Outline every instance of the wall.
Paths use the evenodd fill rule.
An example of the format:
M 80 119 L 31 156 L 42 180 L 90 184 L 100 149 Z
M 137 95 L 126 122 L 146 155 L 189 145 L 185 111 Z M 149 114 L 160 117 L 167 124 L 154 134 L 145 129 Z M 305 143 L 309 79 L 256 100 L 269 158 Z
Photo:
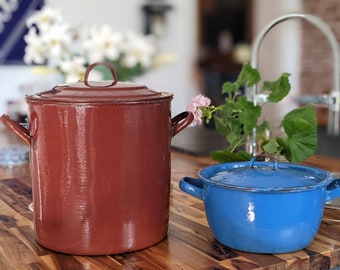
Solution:
M 291 91 L 287 98 L 279 104 L 265 106 L 264 111 L 265 118 L 271 122 L 280 121 L 285 114 L 297 106 L 295 100 L 300 94 L 300 62 L 301 22 L 298 20 L 287 20 L 277 25 L 270 30 L 262 41 L 259 53 L 259 69 L 262 75 L 262 80 L 274 80 L 278 78 L 282 72 L 286 72 L 291 73 L 290 80 L 292 87 Z M 301 1 L 297 0 L 281 0 L 277 1 L 267 0 L 255 0 L 253 13 L 254 21 L 253 29 L 254 37 L 258 35 L 263 28 L 280 16 L 290 13 L 301 12 Z M 261 82 L 258 87 L 262 86 Z
M 333 89 L 333 61 L 331 48 L 328 41 L 322 33 L 314 26 L 308 23 L 303 23 L 303 42 L 302 69 L 303 69 L 301 81 L 303 92 L 306 93 L 317 95 L 324 93 L 328 93 L 333 90 L 340 90 L 338 89 Z M 327 24 L 335 35 L 338 41 L 340 40 L 340 2 L 329 0 L 303 0 L 303 11 L 317 16 Z
M 197 5 L 196 0 L 173 0 L 168 2 L 172 4 L 174 8 L 168 14 L 167 20 L 168 24 L 167 33 L 161 41 L 161 47 L 164 52 L 174 53 L 177 57 L 176 62 L 149 73 L 137 80 L 138 83 L 142 83 L 153 89 L 161 91 L 168 91 L 174 93 L 174 99 L 172 105 L 174 114 L 178 113 L 186 109 L 186 106 L 196 92 L 197 88 L 193 74 L 194 64 L 196 57 L 196 11 Z M 101 24 L 106 23 L 111 24 L 114 29 L 118 31 L 124 31 L 130 29 L 136 31 L 143 31 L 143 20 L 141 6 L 148 1 L 142 0 L 130 0 L 126 1 L 114 0 L 103 0 L 89 1 L 75 0 L 71 1 L 67 0 L 46 0 L 46 4 L 62 8 L 65 19 L 71 23 L 80 24 Z M 59 78 L 55 78 L 50 75 L 40 75 L 32 74 L 32 68 L 23 66 L 0 66 L 0 75 L 3 87 L 0 92 L 0 112 L 5 112 L 5 104 L 8 99 L 24 98 L 21 90 L 22 86 L 36 85 L 39 91 L 47 89 L 59 83 Z

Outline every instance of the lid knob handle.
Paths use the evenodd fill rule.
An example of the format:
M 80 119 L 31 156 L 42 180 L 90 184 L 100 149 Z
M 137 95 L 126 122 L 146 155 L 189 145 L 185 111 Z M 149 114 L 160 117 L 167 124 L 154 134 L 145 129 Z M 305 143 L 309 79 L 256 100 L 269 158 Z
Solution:
M 107 62 L 97 62 L 88 66 L 88 67 L 85 72 L 84 77 L 84 84 L 87 86 L 91 86 L 89 81 L 88 80 L 89 75 L 93 68 L 99 65 L 103 65 L 104 66 L 110 71 L 113 78 L 113 81 L 111 82 L 112 83 L 104 86 L 105 87 L 115 86 L 113 85 L 117 84 L 118 80 L 117 75 L 112 65 Z
M 278 170 L 279 169 L 278 164 L 278 162 L 274 156 L 266 153 L 261 153 L 255 156 L 255 157 L 251 159 L 249 166 L 249 168 L 254 168 L 254 165 L 255 161 L 260 160 L 258 159 L 268 158 L 273 162 L 273 166 L 274 170 Z

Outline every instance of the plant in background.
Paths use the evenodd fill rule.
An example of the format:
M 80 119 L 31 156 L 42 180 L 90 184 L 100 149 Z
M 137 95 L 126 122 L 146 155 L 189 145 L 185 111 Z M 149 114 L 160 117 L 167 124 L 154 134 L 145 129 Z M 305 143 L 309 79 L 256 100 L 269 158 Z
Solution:
M 47 65 L 61 73 L 65 76 L 66 82 L 74 82 L 82 79 L 84 73 L 87 67 L 92 63 L 106 61 L 111 63 L 115 68 L 118 78 L 122 81 L 129 80 L 144 73 L 149 70 L 170 62 L 174 61 L 174 56 L 169 54 L 160 54 L 156 41 L 152 36 L 147 36 L 132 32 L 114 32 L 109 25 L 82 27 L 76 27 L 64 22 L 61 11 L 45 5 L 43 9 L 35 13 L 27 19 L 26 23 L 29 30 L 27 35 L 24 37 L 27 44 L 25 51 L 24 60 L 26 64 L 36 64 Z M 100 76 L 95 79 L 112 79 L 110 75 L 104 67 L 97 75 Z
M 210 105 L 210 99 L 202 95 L 195 96 L 187 109 L 193 112 L 195 117 L 194 124 L 198 124 L 202 123 L 202 119 L 208 123 L 213 119 L 217 132 L 225 136 L 227 144 L 226 149 L 214 151 L 210 154 L 212 158 L 220 162 L 243 161 L 252 159 L 252 153 L 247 152 L 243 149 L 256 129 L 256 138 L 260 145 L 261 149 L 268 154 L 273 155 L 282 155 L 290 162 L 300 162 L 311 156 L 317 148 L 317 121 L 314 109 L 310 106 L 299 107 L 286 114 L 277 128 L 282 132 L 276 137 L 269 137 L 268 135 L 270 128 L 269 122 L 265 120 L 261 123 L 258 122 L 262 114 L 262 107 L 268 102 L 277 103 L 287 96 L 290 90 L 289 78 L 290 74 L 284 73 L 274 82 L 265 81 L 261 90 L 261 94 L 267 94 L 267 102 L 255 106 L 253 102 L 248 100 L 245 95 L 240 95 L 240 89 L 247 87 L 251 87 L 256 84 L 261 80 L 260 74 L 258 70 L 245 63 L 236 81 L 224 83 L 222 87 L 222 93 L 226 96 L 225 103 L 219 106 Z

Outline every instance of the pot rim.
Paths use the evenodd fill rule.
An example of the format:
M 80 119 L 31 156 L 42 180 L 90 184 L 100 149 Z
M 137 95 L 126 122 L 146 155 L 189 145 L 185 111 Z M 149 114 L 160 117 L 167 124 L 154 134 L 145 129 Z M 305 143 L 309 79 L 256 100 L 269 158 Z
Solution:
M 143 87 L 130 88 L 126 87 L 112 89 L 107 87 L 96 88 L 94 87 L 86 87 L 82 88 L 72 87 L 68 85 L 59 85 L 50 90 L 41 92 L 26 96 L 25 98 L 27 103 L 40 102 L 48 103 L 79 104 L 131 104 L 156 102 L 172 100 L 173 98 L 173 93 L 163 91 L 159 92 Z M 125 85 L 129 83 L 120 83 Z M 81 82 L 77 83 L 81 85 Z
M 55 103 L 84 104 L 91 104 L 91 105 L 100 103 L 107 104 L 109 103 L 114 104 L 131 104 L 153 102 L 161 100 L 170 100 L 173 98 L 173 94 L 169 92 L 160 92 L 150 89 L 146 86 L 129 82 L 123 82 L 119 81 L 116 73 L 112 65 L 106 62 L 99 62 L 89 65 L 85 72 L 83 81 L 58 85 L 49 90 L 26 96 L 26 103 L 35 102 Z M 93 68 L 101 65 L 105 66 L 111 73 L 113 80 L 89 81 L 89 74 Z
M 319 177 L 319 181 L 309 185 L 299 186 L 276 186 L 278 187 L 270 186 L 264 186 L 260 187 L 248 185 L 240 185 L 225 183 L 220 182 L 210 178 L 220 172 L 225 172 L 229 171 L 233 169 L 237 169 L 241 170 L 244 168 L 245 170 L 249 168 L 250 162 L 248 161 L 246 162 L 233 162 L 220 164 L 216 164 L 202 168 L 198 171 L 198 175 L 204 184 L 211 185 L 227 189 L 251 192 L 281 193 L 296 192 L 308 191 L 325 187 L 331 183 L 334 179 L 333 175 L 326 170 L 309 166 L 302 165 L 298 164 L 282 163 L 277 162 L 277 168 L 283 170 L 287 169 L 291 170 L 295 170 L 299 172 L 305 172 L 311 175 L 315 174 Z M 273 167 L 273 162 L 253 162 L 252 164 L 257 168 L 266 168 Z
M 165 92 L 159 92 L 163 95 L 158 98 L 148 99 L 150 100 L 144 99 L 137 99 L 125 100 L 121 99 L 99 98 L 95 98 L 91 99 L 81 98 L 71 100 L 67 98 L 63 99 L 51 99 L 40 97 L 39 94 L 40 93 L 29 96 L 26 96 L 25 100 L 29 104 L 51 104 L 64 105 L 62 106 L 68 105 L 72 106 L 77 105 L 101 106 L 102 105 L 121 105 L 148 104 L 157 103 L 157 104 L 165 102 L 167 103 L 173 99 L 173 94 Z

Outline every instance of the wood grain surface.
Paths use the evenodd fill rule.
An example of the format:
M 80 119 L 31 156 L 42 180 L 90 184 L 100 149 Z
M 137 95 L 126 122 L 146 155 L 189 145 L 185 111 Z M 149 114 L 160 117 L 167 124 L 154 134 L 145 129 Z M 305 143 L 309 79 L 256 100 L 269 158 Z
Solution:
M 28 207 L 32 200 L 30 172 L 27 165 L 8 167 L 0 167 L 0 270 L 14 269 L 18 270 L 25 269 L 96 269 L 100 270 L 111 269 L 235 269 L 292 269 L 326 269 L 340 265 L 340 220 L 340 210 L 332 209 L 325 209 L 324 219 L 313 243 L 304 250 L 286 254 L 265 255 L 242 252 L 231 249 L 219 243 L 213 236 L 208 226 L 204 210 L 203 202 L 180 191 L 178 187 L 178 180 L 184 176 L 191 176 L 195 177 L 198 169 L 213 162 L 207 157 L 197 157 L 177 152 L 172 152 L 172 174 L 171 209 L 169 228 L 167 236 L 163 241 L 151 247 L 135 252 L 105 256 L 75 256 L 58 253 L 45 249 L 35 242 L 33 224 L 33 214 Z M 305 164 L 324 168 L 332 171 L 339 170 L 340 160 L 315 156 L 308 160 Z

